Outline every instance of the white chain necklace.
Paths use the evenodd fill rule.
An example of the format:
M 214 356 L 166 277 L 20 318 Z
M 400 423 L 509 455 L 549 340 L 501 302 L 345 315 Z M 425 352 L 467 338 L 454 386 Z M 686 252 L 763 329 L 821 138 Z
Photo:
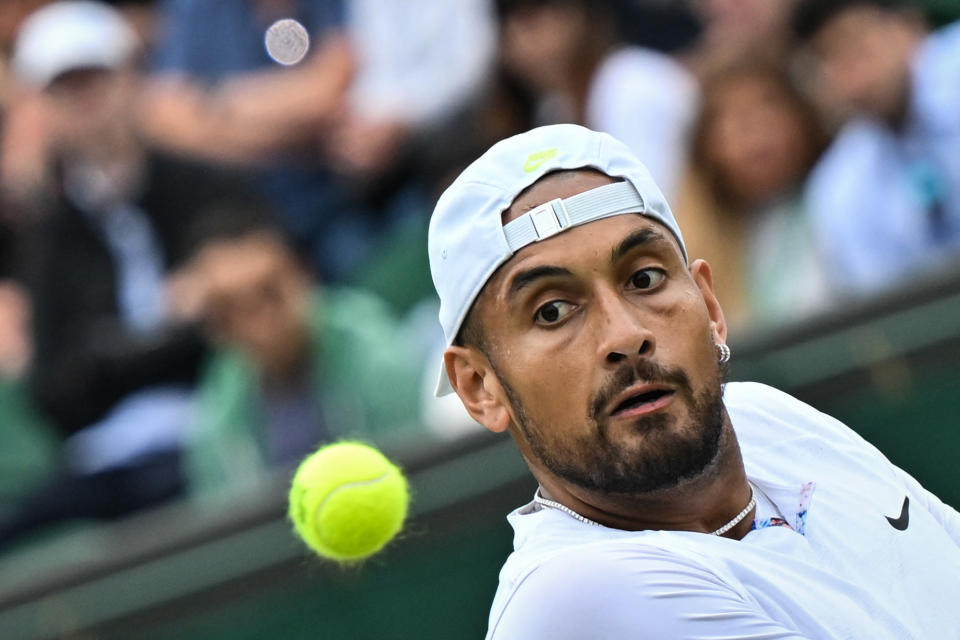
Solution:
M 534 502 L 540 505 L 558 510 L 563 512 L 583 523 L 598 526 L 604 526 L 599 523 L 580 514 L 558 502 L 544 498 L 540 493 L 540 489 L 538 488 L 533 498 Z M 752 484 L 748 483 L 751 490 L 751 497 L 744 509 L 740 512 L 730 521 L 718 529 L 712 532 L 711 535 L 720 536 L 727 532 L 741 522 L 750 512 L 756 504 L 756 495 Z

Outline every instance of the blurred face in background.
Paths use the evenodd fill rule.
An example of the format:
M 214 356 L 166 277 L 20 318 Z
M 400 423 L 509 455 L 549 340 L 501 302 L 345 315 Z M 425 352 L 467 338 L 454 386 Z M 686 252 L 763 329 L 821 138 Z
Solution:
M 578 57 L 582 55 L 589 28 L 588 17 L 582 9 L 574 3 L 559 2 L 540 5 L 535 3 L 512 8 L 504 15 L 501 25 L 500 54 L 506 68 L 524 82 L 540 93 L 565 87 L 570 69 L 577 67 Z
M 803 179 L 819 148 L 819 137 L 811 110 L 803 106 L 800 96 L 789 87 L 786 81 L 767 71 L 745 71 L 719 78 L 706 86 L 696 151 L 699 162 L 732 202 L 745 206 L 756 206 L 790 189 Z
M 905 13 L 883 10 L 868 6 L 855 6 L 842 11 L 820 28 L 811 41 L 817 64 L 825 101 L 841 111 L 856 111 L 869 113 L 888 121 L 895 120 L 903 114 L 908 96 L 910 67 L 916 48 L 924 34 L 922 20 Z
M 267 378 L 284 378 L 295 372 L 304 359 L 308 334 L 306 319 L 311 287 L 309 279 L 292 252 L 281 239 L 267 232 L 249 234 L 239 238 L 213 241 L 200 250 L 196 260 L 196 267 L 205 287 L 205 316 L 215 340 L 240 349 L 250 355 Z
M 132 105 L 135 89 L 135 75 L 129 71 L 85 68 L 68 71 L 55 78 L 45 90 L 51 104 L 57 141 L 61 150 L 70 153 L 94 152 L 98 150 L 109 150 L 111 145 L 117 144 L 130 133 L 133 123 L 133 112 Z

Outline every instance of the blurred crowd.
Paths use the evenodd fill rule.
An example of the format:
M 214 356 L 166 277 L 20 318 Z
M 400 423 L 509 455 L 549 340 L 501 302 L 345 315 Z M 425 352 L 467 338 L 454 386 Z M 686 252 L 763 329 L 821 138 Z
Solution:
M 265 470 L 286 468 L 322 442 L 349 436 L 397 447 L 462 433 L 469 421 L 453 401 L 430 398 L 442 340 L 424 247 L 432 203 L 458 172 L 494 141 L 536 125 L 571 121 L 611 133 L 634 149 L 666 193 L 684 232 L 690 255 L 709 260 L 733 336 L 801 322 L 851 301 L 909 285 L 921 274 L 954 267 L 960 255 L 960 27 L 948 7 L 886 0 L 422 0 L 413 5 L 389 0 L 139 0 L 95 1 L 4 0 L 0 5 L 0 546 L 51 525 L 118 516 L 177 497 L 200 496 L 257 482 Z M 287 60 L 263 44 L 268 27 L 291 17 L 306 28 L 309 48 L 302 60 Z

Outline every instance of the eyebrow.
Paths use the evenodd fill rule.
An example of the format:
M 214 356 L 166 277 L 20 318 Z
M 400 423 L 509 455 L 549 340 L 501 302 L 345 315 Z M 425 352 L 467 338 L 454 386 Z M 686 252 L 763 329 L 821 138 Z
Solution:
M 569 269 L 551 265 L 542 265 L 518 272 L 511 280 L 507 292 L 507 298 L 513 298 L 525 288 L 541 279 L 555 277 L 569 277 L 574 275 Z M 632 233 L 611 251 L 611 263 L 615 263 L 638 247 L 653 244 L 666 243 L 667 241 L 664 235 L 655 230 L 649 229 L 642 229 Z
M 529 286 L 538 280 L 545 278 L 556 277 L 567 277 L 573 275 L 571 271 L 565 268 L 555 266 L 546 265 L 534 267 L 519 272 L 511 279 L 509 287 L 507 291 L 507 297 L 511 298 L 515 296 L 523 289 Z
M 629 235 L 618 245 L 611 251 L 611 263 L 615 263 L 635 249 L 644 246 L 653 244 L 666 243 L 667 241 L 664 235 L 655 230 L 646 228 L 634 232 Z

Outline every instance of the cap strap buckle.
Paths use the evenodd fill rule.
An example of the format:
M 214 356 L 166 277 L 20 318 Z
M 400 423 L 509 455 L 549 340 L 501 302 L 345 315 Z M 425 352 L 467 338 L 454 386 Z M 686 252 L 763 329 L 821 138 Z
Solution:
M 643 213 L 644 209 L 643 201 L 636 189 L 630 182 L 623 181 L 602 186 L 570 197 L 564 200 L 556 199 L 540 205 L 508 223 L 503 228 L 509 248 L 514 252 L 527 245 L 550 237 L 570 227 L 601 218 L 630 212 Z
M 532 210 L 528 213 L 537 235 L 537 240 L 542 240 L 556 234 L 566 227 L 570 225 L 563 201 L 558 198 L 537 207 Z

